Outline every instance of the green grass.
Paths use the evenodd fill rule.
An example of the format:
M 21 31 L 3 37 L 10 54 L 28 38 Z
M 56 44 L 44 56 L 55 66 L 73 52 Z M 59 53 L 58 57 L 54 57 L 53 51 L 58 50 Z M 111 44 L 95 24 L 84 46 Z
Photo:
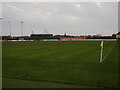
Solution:
M 91 87 L 118 87 L 118 61 L 117 56 L 118 58 L 117 46 L 117 42 L 113 41 L 105 41 L 104 44 L 104 57 L 107 55 L 103 63 L 99 63 L 100 53 L 100 41 L 37 41 L 35 42 L 3 42 L 2 54 L 3 58 L 2 65 L 3 63 L 3 78 L 15 79 L 22 80 L 35 81 L 38 83 L 38 81 L 43 83 L 46 82 L 53 83 L 51 84 L 55 87 L 66 87 L 65 85 L 68 84 L 71 86 L 67 86 L 72 88 L 72 85 L 76 85 L 82 87 L 82 86 Z M 9 87 L 7 83 L 6 85 L 7 79 L 3 79 L 3 88 Z M 48 87 L 50 86 L 46 83 L 45 85 L 40 87 Z M 55 83 L 61 84 L 57 86 Z M 16 86 L 10 86 L 13 87 L 18 87 Z M 15 80 L 11 80 L 11 82 L 14 81 Z M 23 82 L 22 84 L 24 84 L 24 81 Z
M 86 86 L 74 85 L 71 84 L 57 83 L 46 82 L 38 81 L 24 80 L 17 79 L 5 78 L 3 78 L 3 84 L 4 82 L 3 87 L 12 88 L 97 88 L 95 87 Z

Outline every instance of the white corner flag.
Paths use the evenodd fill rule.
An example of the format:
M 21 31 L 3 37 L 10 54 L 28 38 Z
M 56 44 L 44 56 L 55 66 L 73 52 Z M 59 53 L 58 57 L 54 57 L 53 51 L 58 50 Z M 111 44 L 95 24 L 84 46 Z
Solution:
M 103 54 L 103 41 L 101 41 L 101 46 L 100 44 L 101 49 L 100 60 L 100 64 L 102 62 Z

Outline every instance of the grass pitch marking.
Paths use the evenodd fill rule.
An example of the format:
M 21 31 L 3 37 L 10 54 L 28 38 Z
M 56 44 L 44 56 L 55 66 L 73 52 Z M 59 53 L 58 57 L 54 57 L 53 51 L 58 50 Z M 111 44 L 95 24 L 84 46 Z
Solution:
M 108 52 L 106 56 L 104 57 L 102 61 L 104 61 L 108 56 L 112 50 L 115 46 L 115 44 Z

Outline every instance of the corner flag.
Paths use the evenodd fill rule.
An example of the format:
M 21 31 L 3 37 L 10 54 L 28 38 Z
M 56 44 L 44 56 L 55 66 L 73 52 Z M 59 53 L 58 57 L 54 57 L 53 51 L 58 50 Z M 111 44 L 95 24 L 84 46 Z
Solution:
M 101 47 L 103 47 L 103 41 L 101 41 Z
M 103 54 L 103 41 L 101 41 L 101 46 L 100 44 L 101 50 L 100 61 L 101 62 L 102 62 Z

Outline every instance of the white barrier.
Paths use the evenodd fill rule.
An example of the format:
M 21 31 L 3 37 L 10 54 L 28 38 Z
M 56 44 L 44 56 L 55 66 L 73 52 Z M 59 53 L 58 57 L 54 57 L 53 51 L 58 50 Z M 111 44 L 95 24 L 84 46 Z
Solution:
M 84 40 L 93 41 L 117 41 L 117 39 L 86 39 Z
M 76 40 L 77 39 L 69 40 L 65 39 L 67 40 L 63 39 L 62 40 L 56 39 L 45 39 L 41 41 L 117 41 L 117 39 L 82 39 Z M 31 40 L 29 41 L 34 41 L 35 40 Z M 24 41 L 26 41 L 25 39 Z M 28 41 L 30 40 L 26 40 Z M 23 40 L 22 39 L 22 41 L 23 41 Z
M 33 40 L 1 40 L 4 41 L 11 42 L 22 41 L 35 41 Z
M 63 41 L 117 41 L 117 39 L 80 39 L 78 40 L 60 40 Z

